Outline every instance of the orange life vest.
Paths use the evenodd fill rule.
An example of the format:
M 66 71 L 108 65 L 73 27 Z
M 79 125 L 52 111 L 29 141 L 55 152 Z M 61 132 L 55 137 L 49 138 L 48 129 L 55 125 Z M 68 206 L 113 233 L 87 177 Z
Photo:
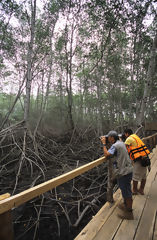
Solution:
M 129 155 L 132 160 L 134 160 L 140 157 L 147 156 L 150 152 L 143 142 L 136 134 L 133 134 L 128 137 L 132 137 L 136 141 L 137 145 L 136 147 L 131 146 L 127 146 L 127 148 Z

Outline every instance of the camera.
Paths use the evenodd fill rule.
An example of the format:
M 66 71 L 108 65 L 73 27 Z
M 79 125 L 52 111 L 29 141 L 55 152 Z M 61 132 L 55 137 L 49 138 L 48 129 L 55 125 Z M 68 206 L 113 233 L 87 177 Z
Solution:
M 102 137 L 105 137 L 106 139 L 106 144 L 108 144 L 108 136 L 106 135 L 102 136 L 100 136 L 99 139 L 101 140 Z
M 106 136 L 105 134 L 106 140 L 106 144 L 108 144 L 109 143 L 108 138 L 107 134 Z
M 118 134 L 119 139 L 123 141 L 124 143 L 126 139 L 124 132 L 123 134 Z M 103 135 L 105 136 L 100 136 L 99 139 L 101 140 L 102 137 L 105 137 L 106 139 L 106 144 L 110 143 L 109 142 L 108 139 L 108 135 Z

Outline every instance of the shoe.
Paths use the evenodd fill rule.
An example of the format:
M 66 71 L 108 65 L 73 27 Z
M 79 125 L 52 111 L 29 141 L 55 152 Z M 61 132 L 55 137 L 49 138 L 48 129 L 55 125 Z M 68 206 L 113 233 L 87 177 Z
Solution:
M 121 203 L 117 205 L 119 209 L 123 210 L 124 212 L 126 209 L 126 205 L 123 203 Z
M 138 191 L 132 191 L 132 195 L 138 195 Z
M 142 195 L 144 195 L 144 188 L 146 183 L 146 179 L 142 179 L 140 187 L 138 190 L 138 192 Z
M 144 195 L 144 191 L 141 189 L 139 189 L 138 192 L 142 195 Z
M 138 190 L 137 185 L 138 187 L 138 181 L 133 180 L 133 186 L 132 193 L 133 195 L 137 195 L 138 194 Z
M 134 220 L 133 211 L 129 211 L 127 210 L 123 212 L 122 213 L 117 215 L 119 218 L 125 220 L 125 219 L 128 220 Z

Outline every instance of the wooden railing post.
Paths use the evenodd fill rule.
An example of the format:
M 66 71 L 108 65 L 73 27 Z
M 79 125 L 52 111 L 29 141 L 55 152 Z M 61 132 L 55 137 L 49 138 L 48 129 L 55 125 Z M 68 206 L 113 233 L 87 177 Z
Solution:
M 110 158 L 107 162 L 108 162 L 108 176 L 107 191 L 107 201 L 111 203 L 113 203 L 114 199 L 113 201 L 113 164 Z
M 153 141 L 153 147 L 157 146 L 156 145 L 156 136 L 154 134 Z
M 153 137 L 151 137 L 151 142 L 152 150 L 154 148 L 154 144 Z
M 11 210 L 8 211 L 4 213 L 0 214 L 0 240 L 12 240 L 14 239 L 13 228 L 12 217 Z M 10 195 L 9 193 L 5 193 L 7 194 L 0 195 L 0 201 L 5 199 L 11 196 Z

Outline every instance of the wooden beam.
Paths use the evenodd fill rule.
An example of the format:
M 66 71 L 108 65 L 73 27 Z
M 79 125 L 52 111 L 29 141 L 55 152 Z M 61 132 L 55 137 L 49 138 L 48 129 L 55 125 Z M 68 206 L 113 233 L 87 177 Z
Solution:
M 0 195 L 0 201 L 10 197 L 10 194 L 9 193 L 5 193 L 5 194 Z
M 30 200 L 52 189 L 74 178 L 97 166 L 103 163 L 105 159 L 105 157 L 102 157 L 92 162 L 82 166 L 76 169 L 57 177 L 52 179 L 48 181 L 33 187 L 22 192 L 7 199 L 0 201 L 0 214 L 1 214 Z
M 143 138 L 142 139 L 143 142 L 150 147 L 150 145 L 152 150 L 156 145 L 157 143 L 157 133 L 153 134 L 153 135 Z
M 11 210 L 8 211 L 2 214 L 0 214 L 0 240 L 13 240 L 14 238 L 13 228 L 12 217 Z
M 145 125 L 145 130 L 157 130 L 157 122 L 148 122 L 150 123 L 146 122 Z
M 152 135 L 147 137 L 142 138 L 142 142 L 143 141 L 147 140 L 152 139 L 152 138 L 157 136 L 157 133 L 156 133 Z
M 138 228 L 136 232 L 136 236 L 134 238 L 135 240 L 144 239 L 153 239 L 153 233 L 156 220 L 156 209 L 157 203 L 156 205 L 157 193 L 156 187 L 157 185 L 157 181 L 156 174 L 155 177 L 153 179 L 151 187 L 147 198 L 146 199 L 146 203 L 143 210 L 142 215 L 142 216 L 138 225 Z
M 13 240 L 14 236 L 13 232 L 13 228 L 12 217 L 11 210 L 8 211 L 2 214 L 0 214 L 0 240 Z M 6 199 L 10 197 L 10 194 L 9 193 L 5 193 L 7 194 L 0 195 L 0 201 Z

